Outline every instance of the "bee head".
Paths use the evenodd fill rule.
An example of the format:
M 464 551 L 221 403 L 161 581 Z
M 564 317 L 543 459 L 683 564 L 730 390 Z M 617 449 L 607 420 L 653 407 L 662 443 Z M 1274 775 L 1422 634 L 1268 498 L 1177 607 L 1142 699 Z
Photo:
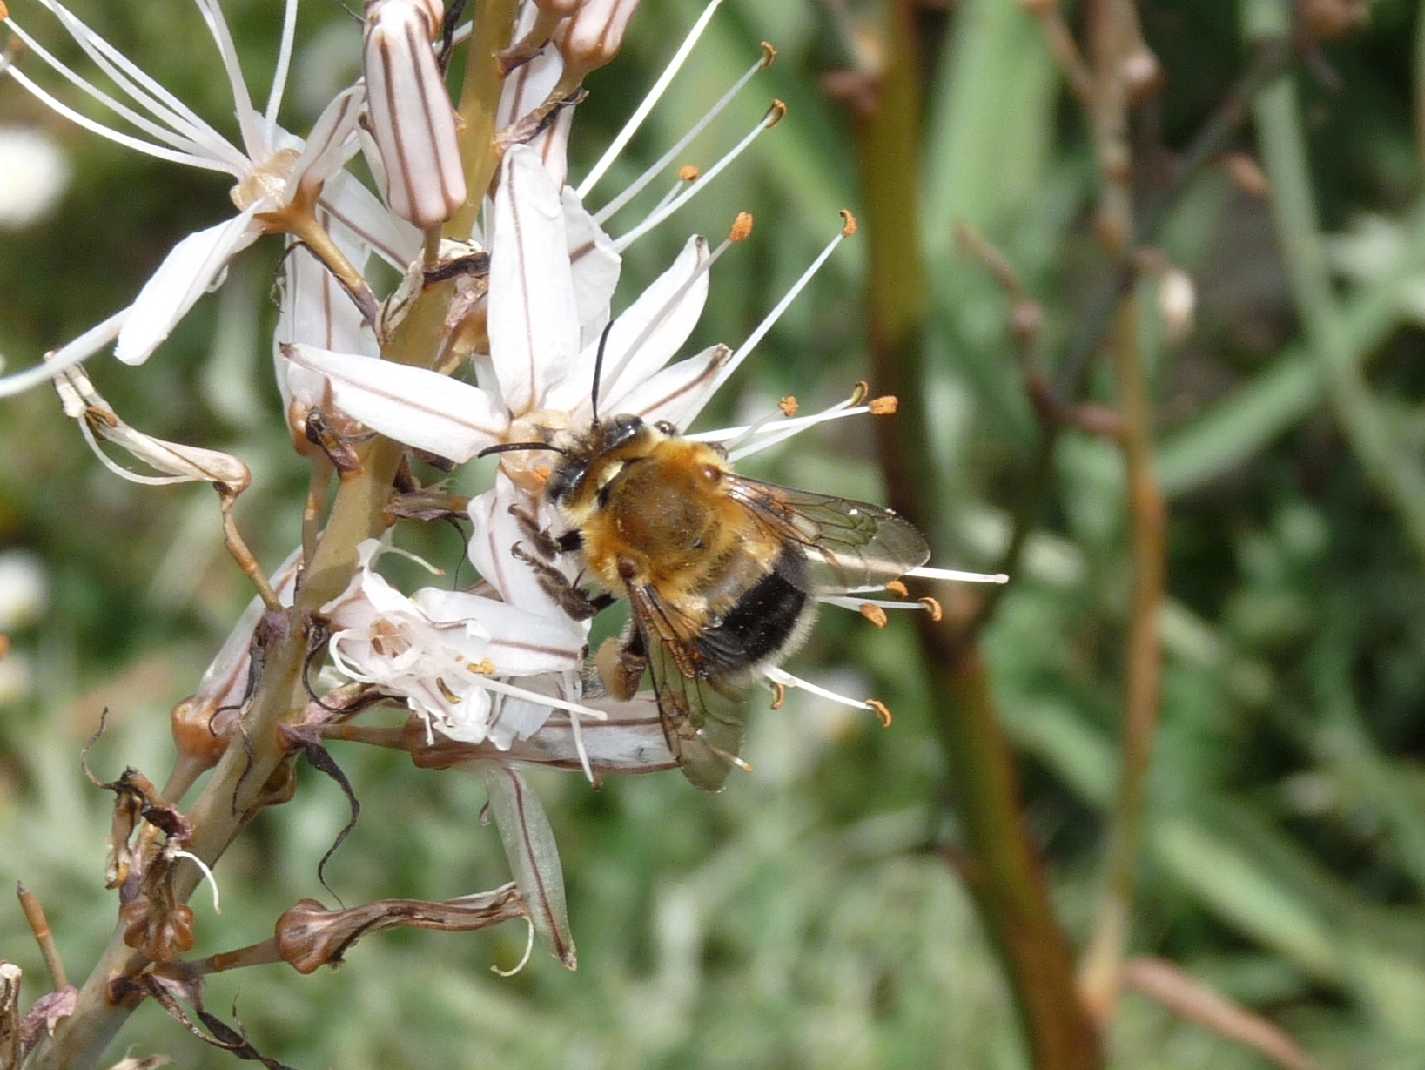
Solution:
M 607 470 L 608 465 L 622 462 L 613 456 L 649 436 L 648 428 L 640 417 L 634 414 L 623 413 L 590 425 L 581 442 L 568 450 L 564 460 L 557 465 L 545 488 L 546 495 L 557 502 L 566 503 L 577 496 L 591 476 L 596 477 Z

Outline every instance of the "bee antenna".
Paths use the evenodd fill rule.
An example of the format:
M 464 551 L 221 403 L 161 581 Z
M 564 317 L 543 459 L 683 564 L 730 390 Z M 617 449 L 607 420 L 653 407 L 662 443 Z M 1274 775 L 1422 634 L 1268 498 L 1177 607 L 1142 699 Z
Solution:
M 491 455 L 509 452 L 531 450 L 551 451 L 567 456 L 567 451 L 559 447 L 543 442 L 516 442 L 499 444 L 485 448 L 476 455 L 477 459 Z
M 599 344 L 597 351 L 593 376 L 591 399 L 591 406 L 594 424 L 598 424 L 598 404 L 601 374 L 607 341 L 615 321 L 610 320 L 601 333 Z

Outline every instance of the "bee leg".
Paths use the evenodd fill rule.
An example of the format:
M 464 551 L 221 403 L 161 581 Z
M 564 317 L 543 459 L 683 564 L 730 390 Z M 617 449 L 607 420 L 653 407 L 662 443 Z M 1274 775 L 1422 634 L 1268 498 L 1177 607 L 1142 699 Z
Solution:
M 574 584 L 556 568 L 525 551 L 520 543 L 515 543 L 511 550 L 513 556 L 530 567 L 543 591 L 552 598 L 572 620 L 581 621 L 589 619 L 614 602 L 614 597 L 606 593 L 593 595 Z
M 510 515 L 515 518 L 521 530 L 539 555 L 548 560 L 555 558 L 561 550 L 558 543 L 548 532 L 540 527 L 536 518 L 530 513 L 515 504 L 511 504 L 508 509 Z

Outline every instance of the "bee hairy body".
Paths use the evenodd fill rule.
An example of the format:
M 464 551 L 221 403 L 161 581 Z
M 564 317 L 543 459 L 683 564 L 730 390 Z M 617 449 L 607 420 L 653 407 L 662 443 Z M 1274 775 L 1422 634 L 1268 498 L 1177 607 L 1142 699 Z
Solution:
M 720 790 L 731 767 L 742 765 L 746 691 L 759 676 L 776 681 L 772 668 L 796 649 L 808 632 L 817 599 L 879 588 L 926 561 L 930 550 L 914 527 L 883 507 L 766 483 L 733 472 L 722 449 L 681 436 L 667 423 L 648 425 L 637 415 L 623 414 L 578 430 L 553 431 L 541 442 L 504 444 L 490 452 L 544 448 L 562 457 L 544 482 L 543 497 L 558 510 L 570 530 L 552 536 L 526 515 L 521 520 L 545 561 L 536 561 L 516 545 L 516 556 L 530 563 L 547 591 L 576 619 L 586 619 L 622 597 L 630 603 L 630 624 L 621 638 L 601 645 L 592 666 L 609 697 L 622 701 L 632 698 L 648 676 L 668 746 L 686 777 L 700 789 Z M 547 561 L 562 552 L 578 552 L 583 569 L 573 581 Z M 596 596 L 579 585 L 587 577 L 604 589 Z
M 729 471 L 725 458 L 713 448 L 644 426 L 625 443 L 593 442 L 589 446 L 592 456 L 576 451 L 569 466 L 580 477 L 574 482 L 552 481 L 560 508 L 580 534 L 584 561 L 604 588 L 620 598 L 641 590 L 656 590 L 678 633 L 687 635 L 684 675 L 703 677 L 735 676 L 788 655 L 809 626 L 813 601 L 806 594 L 806 562 L 799 550 L 758 525 L 743 506 L 724 492 L 722 485 Z

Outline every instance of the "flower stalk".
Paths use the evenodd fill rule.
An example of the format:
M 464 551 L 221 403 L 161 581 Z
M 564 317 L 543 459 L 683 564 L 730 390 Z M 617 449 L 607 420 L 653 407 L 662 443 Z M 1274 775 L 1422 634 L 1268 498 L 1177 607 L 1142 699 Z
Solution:
M 948 700 L 937 722 L 971 858 L 968 885 L 1012 987 L 1035 1066 L 1047 1070 L 1091 1070 L 1103 1065 L 1098 1035 L 1078 996 L 1068 940 L 1056 920 L 1042 873 L 1021 818 L 1015 761 L 1001 727 L 985 660 L 974 637 L 963 632 L 963 620 L 916 614 L 922 659 L 932 680 Z M 892 506 L 934 537 L 938 480 L 924 445 L 927 439 L 922 339 L 927 326 L 928 292 L 919 229 L 918 157 L 922 138 L 914 4 L 906 0 L 886 0 L 882 54 L 897 57 L 879 72 L 873 107 L 856 109 L 858 156 L 866 207 L 869 254 L 867 310 L 877 386 L 900 397 L 898 419 L 876 421 L 877 439 Z
M 403 453 L 400 444 L 379 437 L 357 450 L 359 466 L 343 474 L 327 520 L 307 567 L 295 604 L 283 613 L 281 629 L 266 652 L 245 724 L 246 747 L 238 740 L 231 743 L 187 816 L 193 827 L 192 852 L 212 867 L 257 811 L 253 806 L 288 755 L 277 726 L 299 719 L 308 704 L 302 674 L 309 652 L 307 627 L 318 609 L 341 593 L 357 570 L 357 546 L 385 531 L 394 478 Z M 74 1010 L 33 1053 L 30 1070 L 86 1070 L 95 1066 L 137 1002 L 133 999 L 111 1000 L 111 986 L 142 971 L 147 960 L 125 944 L 119 930 L 80 989 Z M 495 53 L 509 43 L 515 0 L 497 0 L 479 7 L 462 110 L 467 125 L 461 133 L 462 159 L 471 192 L 467 203 L 447 226 L 458 228 L 458 217 L 472 221 L 498 163 L 491 134 L 501 86 Z M 443 282 L 422 291 L 383 349 L 382 358 L 414 365 L 427 364 L 439 350 L 452 286 Z M 176 902 L 185 903 L 202 877 L 196 864 L 181 863 L 173 878 Z

